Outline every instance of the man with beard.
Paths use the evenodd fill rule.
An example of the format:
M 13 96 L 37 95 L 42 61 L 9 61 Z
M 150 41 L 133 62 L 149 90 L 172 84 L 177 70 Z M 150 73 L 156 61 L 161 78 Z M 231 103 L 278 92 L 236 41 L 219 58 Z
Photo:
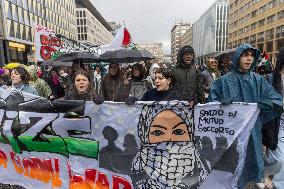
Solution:
M 206 166 L 202 161 L 194 141 L 193 130 L 193 123 L 191 122 L 189 117 L 191 109 L 184 106 L 180 103 L 163 105 L 154 102 L 153 104 L 144 106 L 141 113 L 138 125 L 138 134 L 141 141 L 140 151 L 137 154 L 133 161 L 131 173 L 130 174 L 134 188 L 143 189 L 193 189 L 198 188 L 200 184 L 207 176 L 209 171 Z
M 181 95 L 182 99 L 188 101 L 192 101 L 194 100 L 200 102 L 205 102 L 205 98 L 201 81 L 201 76 L 202 78 L 200 71 L 195 68 L 194 64 L 194 60 L 195 54 L 194 49 L 190 46 L 184 46 L 179 50 L 177 60 L 177 66 L 174 68 L 173 73 L 176 79 L 175 88 L 175 90 Z

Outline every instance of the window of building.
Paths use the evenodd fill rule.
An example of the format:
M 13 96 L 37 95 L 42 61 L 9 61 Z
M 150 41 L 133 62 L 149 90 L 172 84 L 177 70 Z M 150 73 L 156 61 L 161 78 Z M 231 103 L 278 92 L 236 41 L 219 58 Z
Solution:
M 275 14 L 273 15 L 272 15 L 268 17 L 267 18 L 267 24 L 269 24 L 275 21 L 276 19 L 276 14 Z
M 261 32 L 257 34 L 257 42 L 263 42 L 264 40 L 264 32 Z
M 277 19 L 281 19 L 284 18 L 284 10 L 283 10 L 277 13 Z
M 250 38 L 250 42 L 251 44 L 255 44 L 256 42 L 256 35 L 254 34 L 255 35 L 251 35 Z
M 274 27 L 273 29 L 267 30 L 266 33 L 266 40 L 270 40 L 274 38 Z
M 251 30 L 252 30 L 256 29 L 257 23 L 256 21 L 255 23 L 251 24 Z
M 249 26 L 245 26 L 247 27 L 244 27 L 244 31 L 243 32 L 245 33 L 249 31 Z
M 263 20 L 258 21 L 258 27 L 264 26 L 265 22 L 265 19 L 261 19 Z
M 265 12 L 266 10 L 266 5 L 263 6 L 259 8 L 259 12 L 260 14 Z
M 83 17 L 86 17 L 86 13 L 87 12 L 83 11 Z
M 79 11 L 76 11 L 76 16 L 79 17 Z
M 283 37 L 284 35 L 284 25 L 277 27 L 276 30 L 276 37 L 278 38 L 279 37 Z
M 251 15 L 252 19 L 254 16 L 255 18 L 257 14 L 257 10 L 256 10 L 252 12 Z

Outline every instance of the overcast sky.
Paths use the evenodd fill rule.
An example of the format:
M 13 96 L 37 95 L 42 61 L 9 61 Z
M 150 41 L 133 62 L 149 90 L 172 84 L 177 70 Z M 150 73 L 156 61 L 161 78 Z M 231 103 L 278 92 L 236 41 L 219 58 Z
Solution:
M 107 21 L 114 21 L 118 23 L 122 23 L 124 22 L 130 33 L 134 42 L 134 43 L 155 42 L 163 42 L 164 54 L 170 54 L 170 31 L 173 25 L 181 21 L 189 23 L 193 23 L 217 0 L 91 0 L 96 8 Z

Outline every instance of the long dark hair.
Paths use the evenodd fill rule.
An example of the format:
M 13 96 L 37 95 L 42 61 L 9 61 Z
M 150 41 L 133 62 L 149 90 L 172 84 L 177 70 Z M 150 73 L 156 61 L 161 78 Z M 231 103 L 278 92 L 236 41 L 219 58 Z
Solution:
M 135 63 L 132 67 L 132 77 L 133 81 L 140 81 L 144 79 L 145 77 L 145 70 L 143 66 L 144 65 L 142 65 L 138 63 L 136 65 Z M 140 72 L 140 76 L 139 77 L 135 77 L 133 74 L 135 68 Z
M 279 53 L 277 57 L 276 65 L 273 73 L 273 77 L 272 84 L 276 91 L 282 95 L 283 96 L 284 94 L 282 94 L 282 89 L 281 74 L 281 70 L 284 64 L 284 48 L 282 48 L 279 52 Z
M 92 100 L 95 95 L 95 92 L 93 88 L 93 82 L 89 73 L 82 69 L 79 69 L 79 70 L 75 72 L 72 78 L 72 84 L 70 88 L 70 93 L 69 91 L 67 99 L 78 100 L 80 99 L 80 96 L 84 95 L 85 97 L 84 101 L 85 100 Z M 75 86 L 75 79 L 77 75 L 82 75 L 86 77 L 89 81 L 90 83 L 88 88 L 85 94 L 79 94 Z

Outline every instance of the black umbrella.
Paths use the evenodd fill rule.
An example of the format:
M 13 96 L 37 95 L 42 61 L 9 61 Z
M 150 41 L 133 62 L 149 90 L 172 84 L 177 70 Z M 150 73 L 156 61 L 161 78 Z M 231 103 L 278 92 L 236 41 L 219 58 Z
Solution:
M 236 48 L 232 48 L 234 49 L 229 49 L 218 54 L 215 58 L 216 58 L 219 62 L 221 58 L 225 56 L 229 57 L 232 61 L 232 59 L 236 51 Z
M 70 53 L 61 55 L 54 59 L 55 61 L 68 62 L 72 62 L 87 63 L 91 63 L 100 62 L 100 60 L 99 55 L 95 55 L 90 53 L 76 52 L 72 52 L 74 53 Z
M 63 66 L 67 67 L 71 67 L 73 63 L 74 62 L 66 62 L 51 60 L 46 60 L 48 61 L 44 61 L 40 66 L 46 66 L 59 67 L 63 67 Z
M 121 50 L 112 51 L 108 51 L 102 54 L 100 57 L 101 60 L 104 61 L 119 63 L 128 63 L 141 61 L 153 59 L 155 58 L 152 54 L 147 51 L 143 50 L 142 52 L 136 49 L 119 49 Z

